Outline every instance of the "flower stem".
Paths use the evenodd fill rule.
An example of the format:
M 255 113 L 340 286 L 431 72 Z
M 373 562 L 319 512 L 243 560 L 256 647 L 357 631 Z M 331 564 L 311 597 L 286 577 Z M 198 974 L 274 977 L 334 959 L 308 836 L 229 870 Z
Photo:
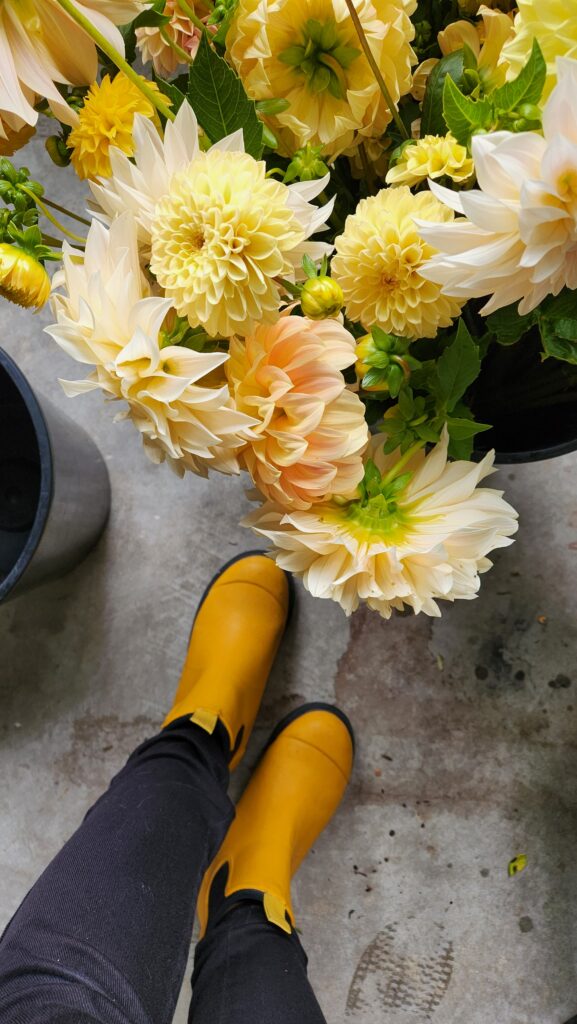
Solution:
M 378 84 L 382 94 L 391 112 L 394 121 L 403 139 L 410 139 L 409 133 L 402 120 L 395 103 L 386 84 L 373 54 L 368 40 L 363 28 L 353 0 L 345 0 L 354 26 L 365 55 Z
M 72 0 L 55 0 L 59 5 L 93 40 L 96 44 L 109 58 L 115 65 L 120 70 L 131 80 L 155 108 L 165 117 L 170 120 L 175 120 L 175 115 L 164 102 L 161 96 L 155 93 L 148 84 L 130 65 L 125 59 L 105 37 L 75 5 Z
M 282 286 L 287 292 L 296 298 L 300 298 L 301 288 L 297 285 L 281 277 L 277 277 L 276 279 Z
M 66 215 L 72 219 L 87 226 L 90 226 L 91 222 L 87 219 L 61 205 L 43 196 L 42 200 L 44 204 Z
M 177 5 L 196 27 L 210 38 L 210 34 L 206 26 L 198 16 L 186 0 L 177 0 Z
M 172 39 L 164 26 L 160 27 L 160 34 L 165 42 L 180 59 L 181 62 L 190 64 L 192 63 L 192 59 L 188 53 L 178 44 Z
M 50 211 L 42 200 L 24 185 L 19 185 L 20 190 L 33 199 L 35 203 L 38 207 L 51 223 L 55 225 L 62 233 L 75 241 L 85 243 L 85 238 L 76 234 L 65 227 L 58 220 Z
M 425 442 L 421 440 L 414 443 L 399 459 L 382 480 L 381 487 L 385 487 L 398 477 L 401 472 L 413 456 L 418 451 L 424 446 Z

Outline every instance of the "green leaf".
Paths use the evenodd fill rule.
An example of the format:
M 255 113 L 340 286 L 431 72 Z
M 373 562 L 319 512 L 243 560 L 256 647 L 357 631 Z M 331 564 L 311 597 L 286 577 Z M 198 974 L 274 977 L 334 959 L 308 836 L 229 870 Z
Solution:
M 462 93 L 449 75 L 444 80 L 443 97 L 443 116 L 448 128 L 460 144 L 467 146 L 473 133 L 478 129 L 490 128 L 492 120 L 493 108 L 488 99 L 473 100 Z
M 476 378 L 480 371 L 481 363 L 478 348 L 466 327 L 463 320 L 460 320 L 455 338 L 451 345 L 444 350 L 437 363 L 437 380 L 436 393 L 450 413 L 457 402 Z
M 263 126 L 257 115 L 254 102 L 248 98 L 239 78 L 224 60 L 216 54 L 203 34 L 196 56 L 189 73 L 188 99 L 195 112 L 199 122 L 213 143 L 239 129 L 243 130 L 245 150 L 257 159 L 261 158 L 263 146 Z
M 310 279 L 315 279 L 317 276 L 317 269 L 316 265 L 312 259 L 308 254 L 304 254 L 302 262 L 302 266 L 307 278 Z
M 450 436 L 456 440 L 463 440 L 474 436 L 478 433 L 491 429 L 491 424 L 477 423 L 472 419 L 457 417 L 448 417 L 447 424 Z
M 487 317 L 486 322 L 489 331 L 493 333 L 498 343 L 505 346 L 515 344 L 536 321 L 536 316 L 535 312 L 522 316 L 518 312 L 518 302 L 498 310 Z
M 448 75 L 457 85 L 461 82 L 465 65 L 465 55 L 464 50 L 460 49 L 449 54 L 441 59 L 433 68 L 428 78 L 422 109 L 420 133 L 421 138 L 428 134 L 443 135 L 447 133 L 447 126 L 443 114 L 443 93 L 445 81 Z
M 369 388 L 382 384 L 384 390 L 387 387 L 386 374 L 381 368 L 371 367 L 364 376 L 360 385 L 364 388 Z
M 167 81 L 154 75 L 154 79 L 160 91 L 171 99 L 172 103 L 171 110 L 176 114 L 180 108 L 186 97 L 184 92 L 175 84 L 175 81 Z
M 526 103 L 537 104 L 541 97 L 545 83 L 547 70 L 546 63 L 541 49 L 538 42 L 534 38 L 531 54 L 527 63 L 516 78 L 497 89 L 492 94 L 492 99 L 498 112 L 508 112 L 516 109 L 522 104 Z

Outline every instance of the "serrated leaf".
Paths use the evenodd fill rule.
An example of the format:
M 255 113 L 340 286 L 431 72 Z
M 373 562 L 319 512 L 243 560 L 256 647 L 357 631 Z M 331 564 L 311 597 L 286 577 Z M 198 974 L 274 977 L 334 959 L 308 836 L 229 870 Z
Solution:
M 448 417 L 447 424 L 450 436 L 456 440 L 460 440 L 472 437 L 481 432 L 491 429 L 491 425 L 477 422 L 472 419 L 457 417 Z
M 473 100 L 462 93 L 449 75 L 444 80 L 443 95 L 443 116 L 449 130 L 461 145 L 467 145 L 475 130 L 481 128 L 487 128 L 491 125 L 493 107 L 488 99 Z
M 246 95 L 241 81 L 232 69 L 212 48 L 203 34 L 196 56 L 189 73 L 188 99 L 195 112 L 199 122 L 213 143 L 239 129 L 243 130 L 245 151 L 257 159 L 261 158 L 263 146 L 263 126 L 257 115 L 254 102 Z
M 508 112 L 518 108 L 520 104 L 526 103 L 537 104 L 541 97 L 545 83 L 547 70 L 546 63 L 541 49 L 538 42 L 534 38 L 531 54 L 527 63 L 516 78 L 495 90 L 492 95 L 492 99 L 497 110 L 501 112 Z
M 448 75 L 457 85 L 461 82 L 465 63 L 465 51 L 461 49 L 451 53 L 444 57 L 434 66 L 429 75 L 422 107 L 420 134 L 421 138 L 428 134 L 443 135 L 447 133 L 447 126 L 443 114 L 443 92 L 445 81 Z
M 444 350 L 437 363 L 437 394 L 450 413 L 457 402 L 477 377 L 480 371 L 481 363 L 477 347 L 465 325 L 460 319 L 455 339 L 449 347 Z

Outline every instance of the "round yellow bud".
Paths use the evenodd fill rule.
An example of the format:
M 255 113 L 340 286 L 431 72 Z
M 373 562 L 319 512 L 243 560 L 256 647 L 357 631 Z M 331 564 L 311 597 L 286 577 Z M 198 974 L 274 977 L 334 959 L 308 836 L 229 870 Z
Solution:
M 339 284 L 327 275 L 306 280 L 302 288 L 300 302 L 303 314 L 310 319 L 315 320 L 338 317 L 344 301 L 343 293 Z
M 373 338 L 371 334 L 367 334 L 359 339 L 356 345 L 356 360 L 355 369 L 357 377 L 361 380 L 366 374 L 372 366 L 371 358 L 377 351 Z
M 39 308 L 43 306 L 49 297 L 51 286 L 50 279 L 43 265 L 33 257 L 17 246 L 6 243 L 0 243 L 0 295 L 21 306 Z

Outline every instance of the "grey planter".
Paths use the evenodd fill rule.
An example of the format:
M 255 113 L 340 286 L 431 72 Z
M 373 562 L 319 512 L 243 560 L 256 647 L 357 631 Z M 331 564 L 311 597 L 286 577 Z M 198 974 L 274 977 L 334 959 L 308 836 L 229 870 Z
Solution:
M 41 396 L 36 395 L 13 360 L 0 348 L 0 603 L 44 582 L 61 576 L 76 566 L 93 548 L 105 528 L 110 508 L 110 487 L 108 473 L 100 452 L 88 434 Z

